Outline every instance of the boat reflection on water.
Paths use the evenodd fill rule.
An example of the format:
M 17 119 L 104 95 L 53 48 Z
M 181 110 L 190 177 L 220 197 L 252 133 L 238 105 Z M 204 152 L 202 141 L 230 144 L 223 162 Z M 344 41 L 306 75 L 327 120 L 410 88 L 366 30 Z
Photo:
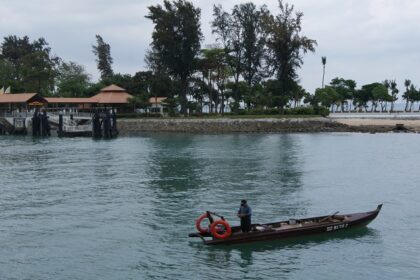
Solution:
M 230 267 L 232 263 L 238 263 L 242 267 L 251 266 L 254 262 L 254 258 L 260 259 L 269 257 L 274 258 L 278 257 L 275 261 L 280 269 L 283 263 L 285 267 L 281 270 L 286 273 L 293 267 L 297 266 L 300 262 L 300 256 L 305 251 L 322 245 L 335 243 L 339 246 L 340 242 L 348 242 L 376 243 L 381 242 L 380 232 L 374 229 L 365 227 L 358 227 L 343 231 L 334 232 L 328 235 L 322 234 L 277 240 L 268 241 L 233 245 L 205 246 L 195 242 L 190 242 L 190 246 L 197 248 L 197 256 L 199 255 L 202 260 L 210 266 L 225 267 Z

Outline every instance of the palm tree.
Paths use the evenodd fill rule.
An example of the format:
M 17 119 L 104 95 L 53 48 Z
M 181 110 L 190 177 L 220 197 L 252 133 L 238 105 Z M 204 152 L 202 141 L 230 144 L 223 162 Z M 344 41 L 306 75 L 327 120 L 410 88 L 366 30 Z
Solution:
M 327 60 L 325 56 L 322 57 L 323 73 L 322 84 L 322 88 L 324 88 L 324 83 L 325 73 L 325 69 Z
M 398 98 L 397 99 L 397 95 L 399 91 L 397 88 L 397 84 L 395 80 L 391 80 L 390 82 L 391 96 L 392 96 L 391 111 L 392 113 L 394 110 L 394 106 L 395 102 Z
M 403 96 L 403 97 L 406 101 L 405 112 L 409 111 L 408 110 L 408 108 L 409 102 L 411 98 L 410 97 L 410 90 L 409 88 L 411 84 L 411 81 L 408 79 L 406 79 L 404 83 L 405 88 L 406 86 L 406 91 Z

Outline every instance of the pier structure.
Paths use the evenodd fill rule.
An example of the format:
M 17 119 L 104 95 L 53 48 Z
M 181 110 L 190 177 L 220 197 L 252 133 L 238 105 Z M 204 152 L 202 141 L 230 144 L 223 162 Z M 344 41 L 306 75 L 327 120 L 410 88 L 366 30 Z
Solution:
M 129 99 L 134 97 L 121 88 L 116 85 L 112 85 L 102 88 L 99 93 L 91 97 L 78 97 L 74 98 L 64 97 L 43 97 L 36 93 L 10 93 L 0 94 L 0 134 L 27 134 L 31 133 L 34 136 L 50 136 L 52 131 L 56 130 L 58 135 L 63 137 L 70 136 L 92 136 L 96 138 L 112 138 L 118 135 L 116 112 L 127 112 L 133 109 L 129 104 Z M 84 112 L 79 114 L 79 110 Z
M 92 136 L 95 138 L 106 138 L 106 139 L 115 137 L 119 134 L 117 126 L 117 119 L 116 114 L 114 110 L 104 110 L 106 111 L 99 112 L 95 112 L 92 117 Z
M 66 111 L 42 111 L 36 110 L 32 112 L 21 112 L 7 113 L 0 117 L 0 135 L 10 134 L 20 134 L 24 135 L 29 134 L 36 137 L 47 137 L 53 135 L 57 132 L 57 136 L 62 137 L 85 137 L 104 138 L 106 139 L 115 137 L 119 134 L 117 126 L 117 117 L 116 113 L 113 109 L 105 108 L 95 110 L 91 113 Z

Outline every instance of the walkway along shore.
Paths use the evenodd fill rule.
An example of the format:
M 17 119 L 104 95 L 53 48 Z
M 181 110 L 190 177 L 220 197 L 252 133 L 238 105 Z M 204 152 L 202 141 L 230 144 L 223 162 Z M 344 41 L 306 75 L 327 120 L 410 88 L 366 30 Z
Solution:
M 352 132 L 379 133 L 392 132 L 395 128 L 397 124 L 402 124 L 411 132 L 415 132 L 420 131 L 420 120 L 395 120 L 341 119 L 315 117 L 313 118 L 290 118 L 232 119 L 228 118 L 210 119 L 120 119 L 118 126 L 120 135 L 135 135 L 144 132 L 171 132 L 208 134 L 217 133 L 305 133 L 328 132 Z

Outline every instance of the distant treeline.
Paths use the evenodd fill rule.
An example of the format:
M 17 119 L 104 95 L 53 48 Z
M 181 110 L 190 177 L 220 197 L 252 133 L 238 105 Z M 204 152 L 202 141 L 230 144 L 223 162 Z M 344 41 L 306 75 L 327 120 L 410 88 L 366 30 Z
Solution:
M 356 89 L 356 81 L 339 78 L 333 79 L 329 85 L 320 87 L 311 95 L 299 83 L 297 71 L 303 64 L 303 55 L 308 52 L 314 52 L 317 42 L 302 35 L 302 25 L 303 13 L 294 10 L 294 6 L 280 0 L 278 14 L 273 14 L 264 6 L 258 7 L 251 2 L 238 5 L 228 12 L 221 5 L 213 6 L 212 32 L 218 40 L 212 45 L 202 48 L 203 35 L 201 29 L 201 11 L 190 2 L 182 0 L 164 1 L 162 5 L 150 6 L 146 17 L 153 22 L 154 28 L 150 47 L 145 58 L 149 69 L 145 71 L 139 71 L 133 75 L 114 73 L 112 66 L 111 48 L 100 35 L 96 35 L 96 43 L 92 47 L 101 76 L 98 82 L 93 82 L 83 66 L 75 62 L 67 62 L 52 54 L 51 49 L 46 41 L 42 38 L 32 41 L 27 37 L 7 36 L 1 44 L 0 65 L 0 86 L 11 87 L 12 92 L 37 92 L 45 96 L 79 97 L 91 96 L 104 86 L 113 83 L 122 87 L 135 96 L 131 101 L 133 107 L 141 108 L 147 106 L 147 100 L 152 96 L 167 97 L 167 103 L 171 112 L 175 113 L 177 107 L 184 115 L 188 112 L 202 113 L 205 107 L 206 112 L 223 114 L 228 109 L 232 112 L 252 111 L 283 112 L 284 108 L 301 107 L 304 103 L 314 108 L 324 106 L 333 110 L 367 109 L 369 104 L 371 110 L 392 110 L 398 94 L 395 81 L 369 84 Z M 406 110 L 410 110 L 415 102 L 420 101 L 420 94 L 407 79 L 404 97 L 407 101 Z M 326 56 L 321 61 L 325 72 Z

